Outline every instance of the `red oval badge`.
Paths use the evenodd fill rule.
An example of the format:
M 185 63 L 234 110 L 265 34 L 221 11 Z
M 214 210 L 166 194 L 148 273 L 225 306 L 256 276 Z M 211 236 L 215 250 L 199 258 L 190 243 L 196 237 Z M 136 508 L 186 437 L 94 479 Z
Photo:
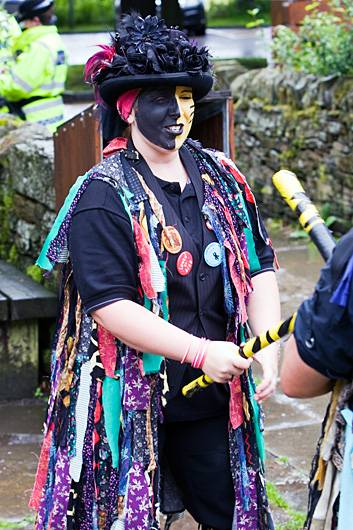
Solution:
M 176 263 L 178 273 L 183 276 L 184 276 L 188 275 L 191 271 L 193 266 L 193 258 L 192 254 L 188 251 L 183 251 L 179 256 L 177 260 L 177 265 Z

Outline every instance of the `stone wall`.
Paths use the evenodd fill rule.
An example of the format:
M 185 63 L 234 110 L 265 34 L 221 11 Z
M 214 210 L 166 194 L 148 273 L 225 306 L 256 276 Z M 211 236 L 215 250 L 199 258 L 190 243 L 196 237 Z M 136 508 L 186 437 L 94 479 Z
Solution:
M 325 205 L 326 214 L 335 215 L 346 222 L 339 223 L 343 230 L 352 225 L 353 213 L 353 78 L 342 77 L 318 78 L 313 76 L 267 68 L 248 72 L 237 77 L 230 85 L 235 103 L 235 127 L 236 159 L 240 168 L 248 177 L 265 212 L 272 217 L 288 213 L 288 209 L 278 196 L 271 183 L 271 175 L 283 167 L 294 171 L 302 182 L 309 195 L 319 207 Z
M 53 160 L 54 156 L 52 136 L 45 127 L 19 122 L 0 115 L 0 257 L 14 263 L 24 270 L 34 263 L 35 259 L 55 216 L 55 197 L 53 175 Z

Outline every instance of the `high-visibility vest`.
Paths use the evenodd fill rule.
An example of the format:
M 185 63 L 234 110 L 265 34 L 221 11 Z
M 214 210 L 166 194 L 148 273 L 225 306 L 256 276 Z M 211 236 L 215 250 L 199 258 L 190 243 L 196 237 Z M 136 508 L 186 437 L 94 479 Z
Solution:
M 2 70 L 7 64 L 13 60 L 12 47 L 15 40 L 21 33 L 21 30 L 19 26 L 14 17 L 10 15 L 0 6 L 0 75 Z
M 13 49 L 16 59 L 14 63 L 0 75 L 0 95 L 4 97 L 9 104 L 10 109 L 14 109 L 22 118 L 32 122 L 40 123 L 48 127 L 53 133 L 64 120 L 64 107 L 62 98 L 67 72 L 67 55 L 61 38 L 55 26 L 49 26 L 39 25 L 25 30 L 14 42 Z

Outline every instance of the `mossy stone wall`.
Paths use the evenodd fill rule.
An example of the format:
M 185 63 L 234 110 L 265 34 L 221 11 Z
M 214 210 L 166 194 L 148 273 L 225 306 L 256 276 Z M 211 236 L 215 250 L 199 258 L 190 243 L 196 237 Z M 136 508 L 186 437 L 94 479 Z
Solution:
M 1 226 L 0 237 L 0 258 L 10 262 L 25 270 L 32 266 L 55 216 L 55 196 L 53 174 L 54 153 L 52 136 L 46 128 L 39 125 L 24 123 L 6 115 L 0 115 L 0 222 Z
M 235 127 L 236 161 L 240 168 L 247 176 L 265 213 L 273 217 L 288 214 L 288 209 L 283 203 L 271 183 L 272 174 L 282 168 L 290 169 L 296 173 L 310 197 L 319 206 L 325 206 L 325 211 L 338 217 L 343 231 L 353 224 L 353 78 L 332 76 L 324 78 L 267 68 L 248 72 L 237 77 L 231 84 L 231 88 L 235 104 Z

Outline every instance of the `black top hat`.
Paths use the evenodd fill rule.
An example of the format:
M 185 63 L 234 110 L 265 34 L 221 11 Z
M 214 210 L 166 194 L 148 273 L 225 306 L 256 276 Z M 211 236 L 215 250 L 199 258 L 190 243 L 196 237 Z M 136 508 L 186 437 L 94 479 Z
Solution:
M 136 14 L 131 14 L 123 17 L 121 26 L 113 39 L 112 46 L 101 46 L 102 50 L 88 60 L 85 70 L 85 78 L 96 86 L 102 99 L 109 105 L 114 107 L 119 96 L 128 90 L 135 88 L 143 88 L 170 85 L 190 86 L 193 90 L 194 100 L 202 99 L 212 88 L 213 80 L 207 47 L 199 47 L 188 39 L 185 33 L 175 28 L 168 28 L 164 21 L 155 16 L 148 16 L 144 19 Z

